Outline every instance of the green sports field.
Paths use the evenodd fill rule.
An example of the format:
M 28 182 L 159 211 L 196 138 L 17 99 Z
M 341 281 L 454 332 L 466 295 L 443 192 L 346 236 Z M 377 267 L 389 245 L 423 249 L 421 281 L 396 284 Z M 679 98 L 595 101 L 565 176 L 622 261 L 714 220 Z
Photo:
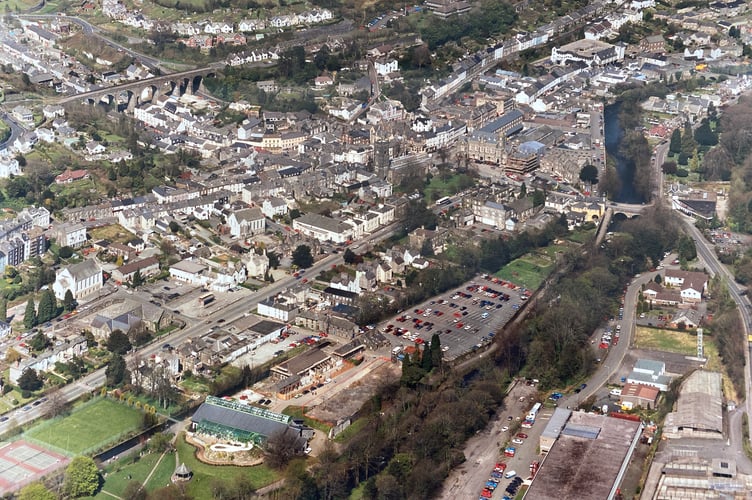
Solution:
M 137 429 L 142 421 L 142 412 L 128 406 L 109 399 L 99 399 L 74 409 L 70 415 L 43 422 L 29 430 L 26 434 L 31 440 L 35 440 L 71 454 L 83 454 L 94 451 L 108 444 L 113 444 L 129 432 Z
M 553 262 L 544 258 L 540 255 L 527 255 L 509 263 L 496 273 L 496 276 L 504 280 L 512 282 L 531 290 L 536 290 L 551 272 L 554 266 Z

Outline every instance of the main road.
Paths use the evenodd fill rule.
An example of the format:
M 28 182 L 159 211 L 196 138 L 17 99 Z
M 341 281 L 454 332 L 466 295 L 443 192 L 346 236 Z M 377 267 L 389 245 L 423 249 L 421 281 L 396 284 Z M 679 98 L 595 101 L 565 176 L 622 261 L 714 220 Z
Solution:
M 219 310 L 214 311 L 206 318 L 191 326 L 160 338 L 158 342 L 154 342 L 125 357 L 129 363 L 134 355 L 146 358 L 160 351 L 163 344 L 168 343 L 178 345 L 185 339 L 206 333 L 217 320 L 223 319 L 228 323 L 254 310 L 261 301 L 278 294 L 297 281 L 293 276 L 289 276 L 265 287 L 249 297 L 241 299 Z M 58 390 L 60 399 L 66 402 L 72 402 L 84 394 L 95 390 L 105 384 L 105 368 L 101 368 L 71 384 L 64 386 Z M 25 424 L 37 418 L 44 416 L 47 412 L 46 403 L 26 410 L 19 408 L 3 415 L 9 419 L 0 423 L 0 436 L 16 426 Z M 335 265 L 341 264 L 343 260 L 342 254 L 332 254 L 311 265 L 305 272 L 314 275 Z M 365 243 L 377 242 L 387 238 L 400 226 L 401 222 L 388 225 L 373 233 L 361 241 L 361 245 Z

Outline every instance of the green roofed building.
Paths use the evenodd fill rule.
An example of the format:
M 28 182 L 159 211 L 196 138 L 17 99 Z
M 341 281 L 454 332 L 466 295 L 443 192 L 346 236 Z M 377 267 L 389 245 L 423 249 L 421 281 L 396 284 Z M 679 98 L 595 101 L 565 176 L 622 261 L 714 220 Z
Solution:
M 299 438 L 301 451 L 305 448 L 307 440 L 313 436 L 313 430 L 305 425 L 299 420 L 295 420 L 290 416 L 269 411 L 265 409 L 237 402 L 210 396 L 205 401 L 192 416 L 192 430 L 197 433 L 207 434 L 218 438 L 241 442 L 252 442 L 258 445 L 263 445 L 270 436 L 279 432 L 295 432 Z

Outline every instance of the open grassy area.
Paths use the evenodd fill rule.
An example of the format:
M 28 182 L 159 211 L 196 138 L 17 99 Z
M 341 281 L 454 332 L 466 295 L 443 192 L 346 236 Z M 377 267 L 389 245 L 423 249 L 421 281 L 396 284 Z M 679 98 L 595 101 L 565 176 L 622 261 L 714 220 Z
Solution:
M 636 326 L 635 333 L 635 347 L 642 349 L 652 349 L 683 354 L 690 356 L 696 355 L 696 336 L 687 332 L 681 332 L 664 329 L 640 326 Z
M 13 13 L 21 11 L 37 5 L 38 1 L 36 0 L 4 0 L 0 2 L 0 7 L 4 12 L 7 8 L 8 11 Z
M 443 197 L 452 195 L 466 188 L 473 183 L 473 179 L 465 174 L 456 174 L 443 179 L 439 176 L 434 176 L 424 190 L 424 194 L 429 204 Z
M 527 288 L 533 290 L 537 289 L 554 268 L 554 263 L 540 255 L 527 255 L 509 263 L 494 275 L 504 280 L 509 281 Z
M 160 462 L 161 453 L 149 453 L 134 463 L 131 456 L 125 457 L 105 469 L 106 475 L 102 488 L 94 498 L 101 499 L 112 499 L 112 495 L 121 496 L 130 482 L 136 481 L 143 483 L 159 461 L 159 464 L 149 480 L 145 485 L 145 490 L 150 491 L 170 485 L 170 478 L 175 468 L 175 460 L 174 453 L 166 453 Z
M 187 484 L 186 491 L 190 498 L 204 499 L 213 498 L 213 484 L 219 481 L 231 487 L 231 482 L 241 475 L 245 476 L 256 489 L 267 485 L 279 479 L 277 473 L 265 465 L 261 465 L 250 467 L 228 466 L 214 466 L 206 464 L 198 460 L 195 455 L 196 450 L 193 446 L 186 442 L 183 433 L 177 439 L 176 445 L 178 453 L 179 461 L 191 469 L 194 475 L 191 481 Z
M 294 418 L 304 420 L 305 424 L 315 429 L 319 430 L 323 432 L 328 433 L 331 427 L 331 426 L 317 420 L 308 417 L 304 415 L 305 408 L 300 406 L 292 406 L 292 405 L 285 408 L 282 412 L 283 414 L 291 416 Z
M 134 238 L 134 235 L 118 224 L 114 224 L 92 229 L 88 231 L 92 241 L 97 241 L 105 238 L 111 242 L 118 242 L 124 244 L 129 240 Z
M 31 428 L 25 435 L 30 438 L 50 445 L 58 449 L 64 450 L 72 454 L 83 454 L 94 451 L 107 444 L 114 443 L 125 434 L 138 428 L 142 421 L 142 415 L 140 411 L 109 399 L 98 399 L 74 409 L 70 415 L 43 422 Z

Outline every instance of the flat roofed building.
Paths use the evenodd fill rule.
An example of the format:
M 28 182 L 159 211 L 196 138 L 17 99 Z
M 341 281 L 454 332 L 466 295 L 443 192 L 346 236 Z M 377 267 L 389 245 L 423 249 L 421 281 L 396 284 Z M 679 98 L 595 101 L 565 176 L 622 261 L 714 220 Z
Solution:
M 722 381 L 720 373 L 701 370 L 697 370 L 688 377 L 682 385 L 676 405 L 676 411 L 669 413 L 666 417 L 664 428 L 665 435 L 669 438 L 680 438 L 685 437 L 719 439 L 723 439 Z
M 560 435 L 566 423 L 569 419 L 572 412 L 571 410 L 557 407 L 541 435 L 539 443 L 539 446 L 541 453 L 547 453 L 551 448 Z
M 642 426 L 640 422 L 581 412 L 573 412 L 549 451 L 524 498 L 536 500 L 559 500 L 563 499 L 594 500 L 612 499 L 616 496 L 623 472 L 639 439 Z M 548 434 L 555 434 L 556 429 L 552 428 Z M 559 419 L 563 419 L 564 414 L 560 413 Z

